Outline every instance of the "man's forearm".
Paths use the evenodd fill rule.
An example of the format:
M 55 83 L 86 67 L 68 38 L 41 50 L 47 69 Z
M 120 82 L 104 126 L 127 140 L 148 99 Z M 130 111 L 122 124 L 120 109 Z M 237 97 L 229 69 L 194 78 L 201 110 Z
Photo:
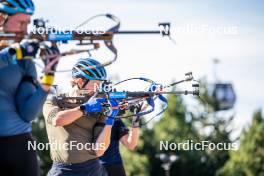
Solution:
M 110 142 L 111 135 L 112 125 L 105 125 L 105 126 L 99 136 L 96 142 L 98 144 L 101 146 L 100 144 L 104 144 L 104 147 L 102 148 L 98 148 L 100 149 L 95 150 L 96 155 L 98 156 L 102 156 L 109 146 Z
M 56 117 L 52 119 L 52 122 L 53 126 L 64 126 L 70 124 L 76 120 L 83 116 L 83 112 L 81 111 L 80 111 L 79 107 L 77 107 L 72 109 L 61 111 L 56 115 Z
M 133 149 L 132 150 L 137 146 L 139 137 L 139 127 L 135 127 L 137 128 L 132 128 L 131 133 L 130 133 L 128 138 L 127 140 L 129 144 L 129 149 Z

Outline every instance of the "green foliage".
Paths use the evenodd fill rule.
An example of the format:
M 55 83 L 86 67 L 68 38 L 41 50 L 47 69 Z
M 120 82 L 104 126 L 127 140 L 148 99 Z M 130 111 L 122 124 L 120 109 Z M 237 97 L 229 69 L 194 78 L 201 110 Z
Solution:
M 128 176 L 148 176 L 148 159 L 146 155 L 138 153 L 137 151 L 130 151 L 121 145 L 121 153 L 124 163 L 126 172 Z M 140 148 L 140 147 L 141 146 L 137 147 Z M 141 144 L 142 146 L 142 141 Z
M 218 169 L 222 167 L 228 159 L 229 155 L 228 151 L 220 151 L 216 150 L 212 151 L 206 150 L 202 151 L 188 150 L 167 150 L 169 151 L 160 150 L 160 141 L 168 142 L 169 144 L 174 143 L 183 143 L 187 141 L 200 142 L 204 140 L 215 143 L 220 142 L 227 143 L 231 142 L 229 136 L 231 131 L 226 129 L 232 120 L 232 117 L 225 117 L 220 114 L 215 113 L 214 110 L 215 102 L 211 100 L 206 87 L 207 83 L 204 83 L 202 89 L 201 98 L 197 105 L 198 107 L 196 112 L 190 112 L 180 96 L 168 96 L 169 107 L 158 122 L 154 123 L 153 128 L 142 128 L 141 145 L 132 155 L 138 156 L 139 155 L 145 158 L 147 155 L 148 161 L 145 165 L 140 164 L 140 167 L 144 168 L 148 168 L 148 171 L 143 174 L 146 175 L 164 175 L 164 171 L 161 167 L 161 161 L 157 158 L 157 154 L 164 153 L 177 155 L 179 158 L 172 166 L 171 171 L 171 175 L 177 175 L 181 176 L 190 175 L 215 175 Z M 124 150 L 126 168 L 129 167 L 128 175 L 133 175 L 133 167 L 128 166 L 127 163 L 131 163 L 131 157 L 126 157 L 128 152 Z M 207 133 L 202 133 L 203 129 L 209 127 L 211 130 Z
M 219 172 L 218 175 L 221 176 L 233 176 L 237 175 L 246 176 L 263 176 L 264 174 L 264 120 L 262 116 L 261 112 L 259 109 L 254 115 L 251 126 L 247 129 L 245 129 L 242 133 L 240 141 L 240 147 L 238 151 L 235 151 L 231 153 L 231 158 Z
M 157 160 L 157 158 L 155 158 L 156 154 L 163 153 L 173 154 L 178 155 L 179 159 L 173 166 L 171 170 L 171 175 L 195 175 L 195 171 L 197 171 L 200 167 L 201 161 L 200 163 L 201 154 L 200 152 L 179 150 L 171 151 L 166 151 L 160 150 L 160 141 L 168 141 L 168 143 L 180 143 L 185 142 L 188 140 L 198 141 L 199 137 L 198 133 L 194 127 L 192 123 L 186 120 L 186 108 L 181 97 L 171 96 L 168 98 L 169 104 L 169 108 L 164 114 L 160 121 L 155 124 L 155 128 L 153 128 L 152 145 L 153 149 L 149 151 L 155 151 L 155 153 L 151 153 L 150 157 L 150 161 Z M 156 162 L 152 162 L 151 175 L 153 175 L 158 172 L 160 176 L 164 174 L 164 172 L 159 165 L 161 165 L 160 161 Z

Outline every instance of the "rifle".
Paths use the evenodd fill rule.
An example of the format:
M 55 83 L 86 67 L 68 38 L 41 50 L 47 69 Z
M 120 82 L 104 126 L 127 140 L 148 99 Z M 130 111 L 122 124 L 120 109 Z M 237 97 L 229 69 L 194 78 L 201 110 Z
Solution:
M 116 91 L 114 88 L 108 91 L 104 91 L 100 90 L 94 95 L 101 104 L 103 110 L 97 110 L 93 112 L 96 113 L 100 112 L 106 114 L 110 112 L 118 114 L 116 118 L 126 118 L 134 116 L 140 117 L 152 113 L 155 109 L 155 100 L 157 99 L 164 103 L 164 106 L 162 110 L 150 119 L 147 123 L 154 118 L 158 116 L 164 112 L 168 108 L 168 103 L 167 98 L 163 95 L 195 95 L 199 96 L 199 82 L 193 79 L 192 73 L 190 72 L 185 74 L 186 78 L 180 81 L 169 84 L 170 85 L 163 86 L 154 82 L 153 80 L 141 77 L 139 78 L 130 78 L 119 82 L 113 85 L 117 85 L 130 80 L 134 79 L 138 79 L 150 83 L 149 91 L 138 91 L 134 92 L 128 91 Z M 77 97 L 68 97 L 65 95 L 56 96 L 56 100 L 59 107 L 67 109 L 68 108 L 74 108 L 79 106 L 87 102 L 90 98 L 84 91 L 84 95 Z M 164 91 L 165 88 L 171 87 L 184 82 L 188 82 L 191 81 L 197 82 L 192 84 L 193 90 L 175 91 Z M 144 102 L 151 107 L 150 109 L 145 111 L 141 112 L 140 111 Z M 132 115 L 125 115 L 128 110 Z M 108 81 L 105 86 L 111 83 Z M 161 90 L 157 91 L 159 87 Z
M 114 54 L 114 58 L 106 62 L 101 64 L 101 66 L 106 66 L 112 64 L 116 60 L 117 56 L 117 50 L 113 43 L 113 38 L 116 34 L 120 35 L 125 34 L 131 35 L 132 34 L 157 34 L 170 37 L 170 23 L 159 23 L 160 30 L 131 30 L 123 31 L 119 30 L 120 26 L 120 20 L 115 16 L 111 14 L 100 14 L 90 18 L 83 23 L 81 25 L 77 26 L 75 30 L 69 30 L 61 31 L 56 29 L 52 27 L 47 27 L 45 19 L 35 19 L 33 23 L 35 28 L 27 35 L 19 33 L 0 33 L 0 40 L 2 44 L 1 48 L 9 46 L 10 42 L 5 42 L 3 41 L 19 42 L 23 39 L 33 39 L 37 40 L 41 43 L 46 41 L 58 43 L 67 43 L 70 41 L 78 41 L 77 45 L 91 45 L 93 49 L 87 49 L 86 51 L 90 56 L 90 51 L 98 49 L 100 46 L 99 41 L 103 41 L 108 49 Z M 103 16 L 117 23 L 112 27 L 105 31 L 99 31 L 96 33 L 93 31 L 83 31 L 77 30 L 78 28 L 92 19 Z M 68 54 L 67 52 L 63 54 L 63 56 L 73 54 L 84 52 L 84 50 L 73 50 Z M 8 45 L 3 44 L 7 43 Z

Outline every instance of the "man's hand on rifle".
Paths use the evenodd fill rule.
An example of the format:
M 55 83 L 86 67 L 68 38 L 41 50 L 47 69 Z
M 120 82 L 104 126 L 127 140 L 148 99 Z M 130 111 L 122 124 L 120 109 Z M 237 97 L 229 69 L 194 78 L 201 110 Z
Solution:
M 11 45 L 10 50 L 9 48 L 9 53 L 12 55 L 14 55 L 16 60 L 28 59 L 32 59 L 36 57 L 36 55 L 38 52 L 40 45 L 38 44 L 40 43 L 35 40 L 31 40 L 33 41 L 29 41 L 23 42 L 19 44 L 18 43 Z
M 85 103 L 80 106 L 80 110 L 84 112 L 85 113 L 97 113 L 102 112 L 103 109 L 102 104 L 105 100 L 101 98 L 92 98 L 94 97 L 91 98 Z
M 90 98 L 88 101 L 80 106 L 80 110 L 84 112 L 85 113 L 95 113 L 102 112 L 104 108 L 103 107 L 103 103 L 104 105 L 107 101 L 106 99 L 102 98 Z M 118 103 L 115 101 L 111 101 L 110 99 L 110 104 L 111 110 L 107 112 L 106 117 L 107 115 L 106 121 L 105 119 L 105 124 L 108 125 L 112 126 L 113 125 L 115 121 L 115 117 L 116 117 L 119 111 L 118 108 Z
M 41 83 L 44 85 L 50 86 L 52 85 L 54 80 L 54 76 L 56 69 L 57 66 L 60 58 L 60 52 L 58 48 L 56 43 L 52 43 L 52 44 L 50 47 L 46 45 L 45 44 L 44 48 L 41 48 L 40 56 L 45 66 L 45 67 L 43 70 L 44 74 L 41 80 Z
M 9 52 L 12 56 L 13 55 L 16 60 L 30 59 L 34 59 L 39 52 L 40 49 L 40 56 L 45 66 L 43 70 L 44 74 L 41 79 L 42 86 L 44 90 L 48 91 L 50 86 L 53 84 L 54 78 L 54 74 L 56 70 L 57 65 L 60 58 L 60 53 L 56 43 L 52 43 L 51 46 L 44 45 L 44 48 L 41 48 L 40 43 L 36 40 L 28 40 L 30 41 L 21 42 L 19 45 L 18 43 L 14 44 L 10 47 Z
M 139 112 L 144 111 L 147 107 L 149 105 L 143 105 L 143 101 L 142 103 L 138 103 L 133 106 L 131 110 L 132 112 L 133 110 L 134 114 L 138 114 Z M 134 117 L 133 115 L 132 122 L 132 127 L 135 128 L 140 127 L 140 121 L 141 117 L 136 115 Z

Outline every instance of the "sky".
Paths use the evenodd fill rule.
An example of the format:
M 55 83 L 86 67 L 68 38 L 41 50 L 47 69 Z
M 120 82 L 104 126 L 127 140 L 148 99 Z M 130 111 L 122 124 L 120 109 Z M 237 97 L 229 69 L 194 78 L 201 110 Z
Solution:
M 157 82 L 168 83 L 172 80 L 178 80 L 182 78 L 186 72 L 192 71 L 195 77 L 199 78 L 206 77 L 210 83 L 214 83 L 215 79 L 213 75 L 213 59 L 218 58 L 220 62 L 217 67 L 217 76 L 220 82 L 229 82 L 233 83 L 238 99 L 234 111 L 236 115 L 233 126 L 236 130 L 234 134 L 238 135 L 242 128 L 249 125 L 254 111 L 264 106 L 264 95 L 262 91 L 264 87 L 262 75 L 264 74 L 264 52 L 263 48 L 264 44 L 264 13 L 263 8 L 264 2 L 260 0 L 234 0 L 230 1 L 216 0 L 145 0 L 136 0 L 132 1 L 122 0 L 110 0 L 106 1 L 100 0 L 95 1 L 83 0 L 66 1 L 64 0 L 35 0 L 36 9 L 35 18 L 42 17 L 49 20 L 49 24 L 64 27 L 68 26 L 72 27 L 76 26 L 91 16 L 103 13 L 111 13 L 121 19 L 121 30 L 132 29 L 130 30 L 145 29 L 159 29 L 157 25 L 160 22 L 170 22 L 172 36 L 176 42 L 176 45 L 167 38 L 163 38 L 159 35 L 119 36 L 114 36 L 114 43 L 118 50 L 118 60 L 113 64 L 107 68 L 108 73 L 113 77 L 117 76 L 121 79 L 138 76 L 143 76 L 151 78 Z M 84 54 L 73 57 L 64 57 L 61 61 L 57 69 L 70 69 L 78 57 L 88 57 Z M 107 49 L 103 48 L 93 53 L 93 57 L 97 58 L 101 61 L 111 58 L 111 54 Z M 70 73 L 58 73 L 56 76 L 56 83 L 65 87 L 68 81 L 65 77 L 69 77 Z M 99 20 L 90 24 L 102 27 L 109 26 L 108 22 Z

